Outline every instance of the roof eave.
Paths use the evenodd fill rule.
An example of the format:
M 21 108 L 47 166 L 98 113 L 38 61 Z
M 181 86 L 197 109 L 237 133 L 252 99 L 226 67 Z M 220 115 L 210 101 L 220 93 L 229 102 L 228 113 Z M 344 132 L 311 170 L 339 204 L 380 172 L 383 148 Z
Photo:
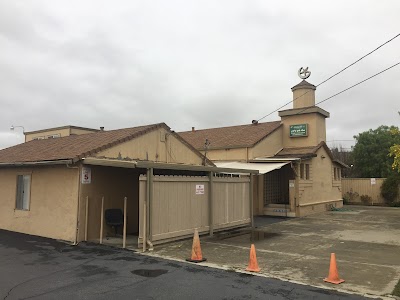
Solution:
M 58 165 L 73 164 L 75 160 L 71 159 L 65 159 L 63 160 L 56 160 L 42 161 L 22 162 L 4 162 L 0 163 L 0 167 L 12 167 L 31 166 L 52 165 Z

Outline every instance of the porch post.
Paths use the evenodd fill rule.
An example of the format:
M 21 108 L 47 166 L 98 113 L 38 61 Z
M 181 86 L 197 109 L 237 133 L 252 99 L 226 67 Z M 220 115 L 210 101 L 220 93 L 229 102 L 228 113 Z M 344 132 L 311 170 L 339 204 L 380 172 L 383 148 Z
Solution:
M 148 236 L 148 241 L 151 242 L 152 242 L 152 212 L 153 192 L 153 174 L 154 170 L 155 169 L 151 168 L 149 170 L 149 192 L 148 194 L 149 196 L 147 204 L 147 212 Z
M 124 197 L 124 215 L 123 232 L 123 248 L 126 248 L 126 229 L 127 225 L 126 227 L 127 219 L 127 197 Z
M 88 217 L 89 201 L 89 196 L 87 196 L 86 199 L 85 216 L 85 241 L 89 240 L 88 239 Z
M 253 174 L 250 174 L 249 191 L 250 210 L 251 226 L 252 228 L 254 228 L 253 206 Z
M 213 234 L 214 227 L 213 212 L 213 202 L 214 204 L 213 197 L 213 193 L 214 179 L 213 181 L 214 174 L 215 173 L 211 172 L 209 174 L 209 234 L 212 238 Z
M 147 251 L 146 250 L 147 238 L 147 203 L 149 202 L 149 198 L 150 184 L 149 186 L 150 169 L 147 169 L 146 176 L 146 196 L 144 200 L 143 207 L 143 235 L 142 239 L 143 245 L 143 252 Z
M 103 226 L 104 220 L 104 197 L 103 195 L 101 202 L 101 212 L 100 229 L 100 244 L 104 243 L 103 242 L 103 228 L 104 224 Z

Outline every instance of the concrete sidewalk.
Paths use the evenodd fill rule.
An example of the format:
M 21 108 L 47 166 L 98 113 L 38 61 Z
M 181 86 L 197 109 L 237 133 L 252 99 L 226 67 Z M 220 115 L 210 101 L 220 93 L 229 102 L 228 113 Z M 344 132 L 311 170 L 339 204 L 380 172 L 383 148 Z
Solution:
M 390 295 L 400 277 L 400 208 L 365 207 L 349 206 L 347 211 L 330 212 L 302 218 L 281 220 L 275 223 L 264 220 L 265 226 L 259 227 L 253 235 L 253 241 L 256 247 L 259 266 L 263 275 L 310 285 L 372 295 Z M 252 235 L 249 233 L 233 237 L 221 239 L 217 238 L 201 237 L 203 255 L 209 259 L 206 264 L 219 267 L 238 270 L 244 270 L 247 266 Z M 152 255 L 177 259 L 183 259 L 189 256 L 192 240 L 188 240 L 157 247 Z M 336 253 L 339 275 L 347 281 L 338 286 L 324 283 L 323 279 L 328 275 L 330 256 L 331 252 Z

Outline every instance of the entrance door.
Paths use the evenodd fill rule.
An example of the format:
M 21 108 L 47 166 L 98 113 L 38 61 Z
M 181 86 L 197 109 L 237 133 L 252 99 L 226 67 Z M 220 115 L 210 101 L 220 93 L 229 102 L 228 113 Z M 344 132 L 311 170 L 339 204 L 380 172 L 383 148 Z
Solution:
M 289 204 L 289 181 L 291 172 L 290 167 L 283 167 L 283 168 L 266 173 L 264 177 L 264 206 L 271 204 Z

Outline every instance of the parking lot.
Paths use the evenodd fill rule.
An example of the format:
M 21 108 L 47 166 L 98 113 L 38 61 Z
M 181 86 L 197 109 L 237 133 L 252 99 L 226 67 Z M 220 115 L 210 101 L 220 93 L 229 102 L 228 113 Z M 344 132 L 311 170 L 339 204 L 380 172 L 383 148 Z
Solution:
M 260 217 L 256 219 L 257 229 L 252 233 L 248 231 L 230 235 L 217 235 L 211 238 L 206 236 L 201 237 L 201 243 L 203 254 L 208 260 L 202 264 L 215 267 L 244 271 L 248 264 L 250 243 L 252 238 L 256 248 L 258 262 L 261 269 L 260 275 L 292 281 L 314 286 L 327 287 L 360 294 L 387 295 L 391 293 L 400 277 L 400 209 L 396 208 L 348 206 L 341 211 L 335 211 L 317 214 L 308 217 L 292 219 L 276 219 Z M 185 240 L 156 247 L 150 255 L 172 258 L 178 260 L 183 260 L 190 255 L 192 240 Z M 340 277 L 346 281 L 339 286 L 324 283 L 323 279 L 328 276 L 330 253 L 336 253 L 337 263 Z

